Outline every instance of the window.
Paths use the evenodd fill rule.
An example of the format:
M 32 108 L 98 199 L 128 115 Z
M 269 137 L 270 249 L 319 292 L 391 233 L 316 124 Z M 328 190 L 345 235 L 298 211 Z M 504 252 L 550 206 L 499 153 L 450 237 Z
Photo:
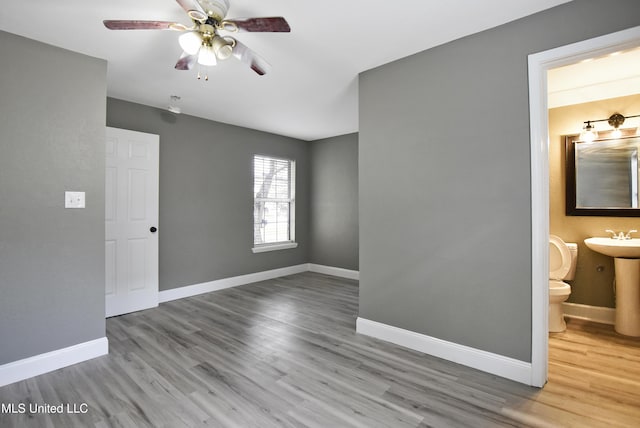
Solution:
M 260 155 L 255 155 L 253 161 L 254 189 L 254 245 L 253 252 L 259 252 L 298 247 L 295 241 L 295 164 L 294 160 L 281 159 Z

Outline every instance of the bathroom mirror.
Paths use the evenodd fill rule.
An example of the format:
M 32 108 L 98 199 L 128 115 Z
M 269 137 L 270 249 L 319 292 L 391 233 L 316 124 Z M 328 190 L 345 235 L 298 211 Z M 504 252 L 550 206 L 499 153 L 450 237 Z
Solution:
M 640 175 L 638 159 L 640 150 L 640 137 L 634 130 L 619 138 L 601 138 L 589 143 L 578 141 L 578 135 L 565 137 L 566 159 L 566 214 L 570 216 L 603 216 L 626 217 L 640 216 L 640 204 L 638 192 Z

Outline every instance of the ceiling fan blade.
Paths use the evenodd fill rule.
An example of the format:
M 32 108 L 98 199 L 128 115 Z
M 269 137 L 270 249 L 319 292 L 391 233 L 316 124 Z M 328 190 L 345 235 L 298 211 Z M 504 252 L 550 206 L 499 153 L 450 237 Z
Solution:
M 269 63 L 250 49 L 245 45 L 236 40 L 232 55 L 236 58 L 242 62 L 246 64 L 255 72 L 260 76 L 264 75 L 270 71 L 271 67 Z
M 221 21 L 225 17 L 230 6 L 228 0 L 196 0 L 204 12 L 210 17 L 217 21 Z
M 194 0 L 176 0 L 179 5 L 184 9 L 191 18 L 197 21 L 206 21 L 207 15 L 202 8 L 198 2 Z
M 223 21 L 222 25 L 223 29 L 233 32 L 235 31 L 244 32 L 290 32 L 291 30 L 289 25 L 284 17 L 264 17 L 262 18 L 253 18 L 229 20 Z
M 152 21 L 130 20 L 104 20 L 103 22 L 106 28 L 113 30 L 138 30 L 143 29 L 166 30 L 184 31 L 188 28 L 182 24 L 166 21 Z
M 189 55 L 189 54 L 185 52 L 184 51 L 174 67 L 178 70 L 190 70 L 195 64 L 197 60 L 197 55 Z
M 202 10 L 199 4 L 194 0 L 176 0 L 179 5 L 187 12 L 190 10 Z

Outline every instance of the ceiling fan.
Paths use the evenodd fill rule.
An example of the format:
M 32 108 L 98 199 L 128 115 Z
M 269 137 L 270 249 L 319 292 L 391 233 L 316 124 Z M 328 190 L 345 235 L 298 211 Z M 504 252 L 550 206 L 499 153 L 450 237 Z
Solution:
M 174 67 L 179 70 L 191 70 L 196 63 L 205 66 L 215 66 L 218 60 L 223 60 L 233 56 L 250 67 L 255 72 L 259 75 L 264 75 L 269 71 L 270 65 L 261 57 L 234 38 L 223 34 L 241 32 L 290 32 L 289 23 L 282 17 L 270 17 L 227 20 L 226 15 L 229 8 L 229 0 L 175 0 L 185 10 L 194 24 L 190 27 L 175 22 L 163 21 L 124 20 L 103 20 L 105 27 L 112 30 L 134 30 L 143 29 L 179 31 L 183 33 L 178 39 L 183 52 Z M 200 71 L 197 78 L 200 79 Z

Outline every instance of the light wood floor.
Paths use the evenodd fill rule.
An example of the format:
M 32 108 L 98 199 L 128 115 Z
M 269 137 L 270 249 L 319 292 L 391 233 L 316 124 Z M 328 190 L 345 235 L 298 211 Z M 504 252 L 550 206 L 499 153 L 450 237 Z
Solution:
M 621 337 L 608 326 L 572 321 L 566 333 L 551 335 L 549 383 L 540 390 L 356 334 L 358 282 L 311 273 L 305 273 L 162 304 L 159 308 L 107 319 L 110 355 L 0 388 L 0 403 L 88 404 L 87 414 L 36 415 L 0 414 L 0 427 L 196 427 L 491 427 L 514 426 L 567 427 L 640 427 L 640 340 Z

